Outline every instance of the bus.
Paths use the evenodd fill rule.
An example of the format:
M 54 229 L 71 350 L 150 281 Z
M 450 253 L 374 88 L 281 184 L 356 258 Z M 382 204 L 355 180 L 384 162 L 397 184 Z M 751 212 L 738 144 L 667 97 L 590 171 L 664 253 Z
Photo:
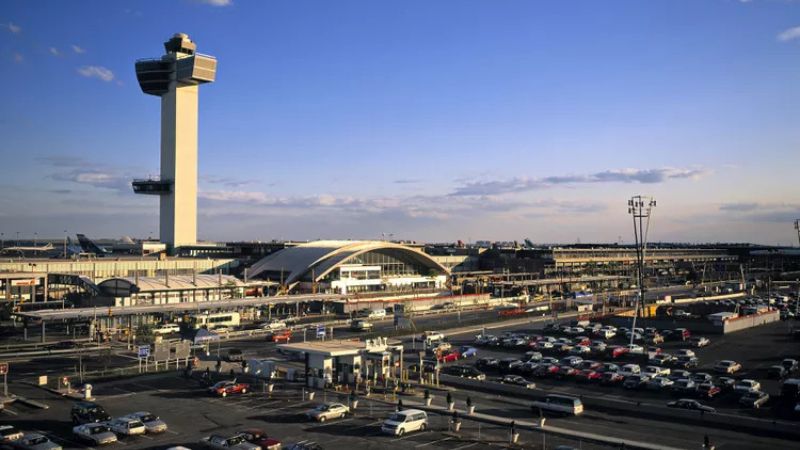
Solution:
M 533 402 L 532 406 L 541 409 L 542 411 L 546 411 L 566 414 L 569 415 L 578 415 L 582 413 L 584 408 L 582 402 L 579 398 L 568 396 L 551 394 L 540 400 Z
M 225 312 L 221 313 L 194 314 L 189 316 L 188 321 L 190 328 L 195 329 L 206 328 L 210 330 L 226 327 L 235 327 L 240 325 L 240 314 L 237 312 Z

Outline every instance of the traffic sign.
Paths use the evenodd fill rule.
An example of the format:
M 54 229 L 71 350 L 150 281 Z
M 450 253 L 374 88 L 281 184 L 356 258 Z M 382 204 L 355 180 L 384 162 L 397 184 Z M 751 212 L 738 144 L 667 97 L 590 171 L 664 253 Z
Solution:
M 324 338 L 326 334 L 325 325 L 318 325 L 316 329 L 316 334 L 317 338 Z
M 139 346 L 138 349 L 138 357 L 141 358 L 145 358 L 149 357 L 150 353 L 150 348 L 149 344 L 144 346 Z
M 0 364 L 0 375 L 4 375 L 8 374 L 9 368 L 9 364 L 5 362 L 1 363 Z

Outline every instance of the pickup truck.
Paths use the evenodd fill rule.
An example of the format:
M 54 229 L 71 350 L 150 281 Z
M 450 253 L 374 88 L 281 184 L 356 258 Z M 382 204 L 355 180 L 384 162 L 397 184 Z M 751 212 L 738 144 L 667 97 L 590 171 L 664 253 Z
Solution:
M 262 450 L 259 445 L 248 442 L 243 435 L 239 434 L 227 438 L 219 435 L 213 435 L 206 437 L 201 440 L 201 443 L 210 448 L 224 450 L 234 449 L 235 450 Z

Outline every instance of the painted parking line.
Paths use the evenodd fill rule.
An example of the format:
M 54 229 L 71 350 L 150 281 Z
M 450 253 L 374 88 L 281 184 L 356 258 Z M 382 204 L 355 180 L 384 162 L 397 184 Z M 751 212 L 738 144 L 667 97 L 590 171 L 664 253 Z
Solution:
M 413 433 L 409 433 L 404 436 L 393 439 L 396 441 L 407 439 L 411 437 L 425 436 L 424 435 L 424 434 L 431 433 L 430 429 L 425 431 Z
M 6 413 L 16 416 L 19 414 L 17 412 L 7 407 L 0 410 L 0 412 Z
M 335 420 L 322 424 L 317 425 L 310 428 L 315 429 L 320 428 L 332 425 L 336 425 L 355 420 L 355 418 L 350 418 L 338 420 Z
M 446 437 L 444 438 L 425 443 L 415 446 L 415 448 L 419 448 L 438 443 L 443 442 L 454 438 L 452 437 Z

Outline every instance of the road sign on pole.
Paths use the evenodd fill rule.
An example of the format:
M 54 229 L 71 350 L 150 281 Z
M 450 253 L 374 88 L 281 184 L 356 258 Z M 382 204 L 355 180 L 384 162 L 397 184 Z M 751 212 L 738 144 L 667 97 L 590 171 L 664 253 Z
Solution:
M 325 325 L 318 325 L 316 329 L 316 335 L 318 339 L 320 338 L 324 339 L 326 335 L 326 332 Z
M 147 358 L 150 354 L 150 348 L 149 344 L 144 346 L 139 346 L 138 349 L 138 357 L 141 358 Z

